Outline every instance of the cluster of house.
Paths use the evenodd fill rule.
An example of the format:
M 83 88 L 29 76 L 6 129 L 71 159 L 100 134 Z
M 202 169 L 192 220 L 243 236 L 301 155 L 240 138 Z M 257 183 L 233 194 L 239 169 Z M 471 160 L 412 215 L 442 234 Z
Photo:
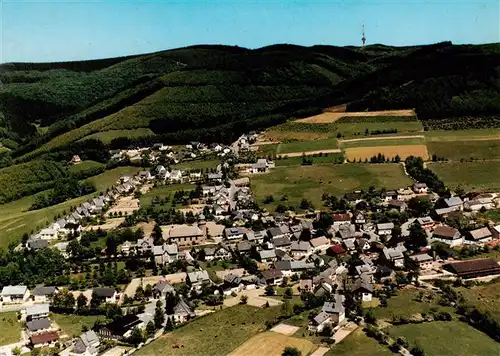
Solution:
M 157 164 L 161 156 L 169 158 L 172 163 L 176 164 L 184 160 L 195 159 L 206 155 L 213 154 L 223 157 L 231 153 L 231 148 L 225 145 L 217 143 L 213 143 L 208 145 L 200 142 L 195 142 L 193 141 L 181 148 L 174 149 L 173 147 L 158 143 L 150 147 L 145 147 L 129 149 L 115 150 L 110 151 L 112 161 L 119 161 L 128 160 L 132 163 L 140 163 L 146 156 L 149 164 Z
M 6 305 L 22 305 L 20 321 L 25 323 L 25 333 L 29 341 L 29 345 L 34 348 L 50 347 L 60 340 L 61 331 L 58 325 L 50 319 L 50 304 L 53 300 L 54 296 L 59 292 L 59 288 L 52 286 L 39 286 L 30 291 L 25 285 L 18 285 L 14 286 L 4 286 L 1 292 L 1 304 Z M 100 341 L 98 335 L 93 331 L 86 331 L 78 337 L 74 339 L 65 352 L 66 355 L 77 355 L 92 356 L 97 355 L 99 351 Z M 92 295 L 108 303 L 117 303 L 119 299 L 119 294 L 112 288 L 94 288 Z
M 266 159 L 267 158 L 262 158 L 257 160 L 257 162 L 253 163 L 244 163 L 236 164 L 235 167 L 240 173 L 247 174 L 251 174 L 264 173 L 268 172 L 270 168 L 275 168 L 275 164 L 274 161 Z

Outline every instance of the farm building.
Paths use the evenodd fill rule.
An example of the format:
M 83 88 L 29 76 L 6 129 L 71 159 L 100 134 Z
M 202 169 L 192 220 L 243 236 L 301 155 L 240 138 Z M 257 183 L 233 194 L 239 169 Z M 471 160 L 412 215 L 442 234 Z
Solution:
M 490 258 L 484 259 L 477 259 L 468 261 L 453 263 L 445 265 L 445 269 L 446 269 L 456 274 L 462 278 L 472 278 L 484 276 L 495 275 L 500 274 L 500 266 L 494 259 Z

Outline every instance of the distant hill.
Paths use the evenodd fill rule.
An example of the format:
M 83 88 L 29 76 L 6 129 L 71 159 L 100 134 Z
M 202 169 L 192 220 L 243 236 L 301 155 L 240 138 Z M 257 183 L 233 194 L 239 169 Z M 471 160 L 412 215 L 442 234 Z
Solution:
M 419 118 L 425 121 L 468 116 L 491 118 L 500 114 L 500 45 L 458 46 L 447 42 L 428 46 L 398 47 L 375 45 L 364 48 L 351 47 L 275 45 L 254 50 L 225 46 L 195 46 L 136 56 L 89 61 L 56 63 L 8 63 L 0 66 L 0 140 L 15 149 L 6 154 L 25 160 L 44 154 L 62 152 L 69 155 L 85 147 L 84 140 L 96 149 L 101 149 L 101 142 L 108 147 L 119 147 L 158 140 L 173 143 L 181 143 L 193 140 L 229 142 L 244 131 L 263 128 L 283 122 L 292 117 L 302 117 L 318 113 L 328 106 L 346 103 L 349 111 L 385 109 L 415 108 Z

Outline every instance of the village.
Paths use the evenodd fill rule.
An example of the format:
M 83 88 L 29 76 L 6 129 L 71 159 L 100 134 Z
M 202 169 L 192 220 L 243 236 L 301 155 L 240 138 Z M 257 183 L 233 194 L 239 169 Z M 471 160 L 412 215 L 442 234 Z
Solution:
M 248 163 L 234 158 L 250 149 L 249 142 L 256 138 L 251 135 L 241 137 L 230 147 L 215 145 L 208 147 L 193 143 L 184 148 L 183 158 L 161 145 L 152 150 L 137 149 L 113 152 L 113 160 L 141 161 L 148 150 L 148 166 L 133 176 L 121 176 L 113 187 L 75 208 L 46 227 L 34 233 L 15 249 L 38 252 L 48 249 L 57 249 L 68 263 L 79 266 L 86 263 L 109 266 L 118 262 L 126 267 L 138 262 L 142 266 L 131 272 L 119 283 L 115 280 L 112 284 L 81 285 L 6 285 L 1 292 L 0 311 L 16 311 L 24 328 L 19 343 L 1 347 L 1 353 L 6 355 L 35 348 L 57 348 L 61 355 L 86 355 L 131 353 L 184 323 L 238 304 L 246 304 L 263 308 L 286 304 L 288 299 L 276 299 L 275 294 L 299 296 L 313 313 L 307 323 L 308 331 L 331 339 L 333 344 L 339 342 L 352 331 L 352 324 L 359 315 L 357 305 L 383 299 L 385 289 L 392 285 L 412 285 L 422 288 L 436 288 L 426 281 L 442 279 L 446 281 L 489 278 L 500 274 L 500 266 L 495 259 L 481 256 L 500 249 L 500 225 L 481 217 L 482 212 L 500 207 L 500 193 L 440 197 L 423 183 L 416 182 L 411 186 L 353 191 L 342 197 L 323 196 L 324 207 L 299 211 L 272 212 L 261 208 L 253 196 L 250 177 L 275 169 L 274 161 L 264 158 Z M 69 312 L 83 310 L 105 314 L 107 321 L 81 331 L 78 337 L 67 336 L 50 316 L 54 310 Z M 174 196 L 154 197 L 155 203 L 167 199 L 179 202 L 168 211 L 142 208 L 139 198 L 153 189 L 172 185 Z M 204 150 L 211 150 L 221 160 L 215 169 L 170 169 L 169 165 L 185 158 L 196 160 Z M 107 235 L 106 242 L 88 256 L 80 252 L 87 238 Z M 110 235 L 127 229 L 138 233 L 124 233 L 126 240 L 114 241 Z M 192 192 L 175 191 L 175 186 L 191 184 Z M 460 254 L 479 257 L 460 262 Z M 166 156 L 171 162 L 160 165 Z M 131 347 L 119 349 L 124 344 Z

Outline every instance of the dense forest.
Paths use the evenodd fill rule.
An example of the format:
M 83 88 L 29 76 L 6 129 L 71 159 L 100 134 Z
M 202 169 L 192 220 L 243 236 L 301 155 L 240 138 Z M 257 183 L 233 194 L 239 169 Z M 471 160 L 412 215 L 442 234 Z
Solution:
M 112 147 L 160 141 L 182 143 L 190 140 L 215 141 L 230 141 L 243 132 L 279 124 L 291 118 L 315 114 L 332 105 L 347 104 L 347 111 L 413 108 L 426 127 L 447 128 L 463 127 L 468 122 L 474 122 L 475 127 L 500 126 L 500 45 L 454 45 L 444 42 L 428 46 L 396 47 L 374 45 L 363 48 L 349 47 L 276 45 L 253 50 L 232 46 L 196 46 L 130 57 L 91 61 L 56 63 L 8 63 L 0 66 L 0 141 L 12 151 L 2 154 L 20 162 L 40 156 L 59 159 L 81 150 L 92 160 L 105 161 L 98 143 L 90 142 L 91 150 L 87 150 L 87 137 L 105 132 L 112 139 Z M 3 157 L 2 165 L 10 164 L 9 160 Z M 143 134 L 146 128 L 154 134 Z

